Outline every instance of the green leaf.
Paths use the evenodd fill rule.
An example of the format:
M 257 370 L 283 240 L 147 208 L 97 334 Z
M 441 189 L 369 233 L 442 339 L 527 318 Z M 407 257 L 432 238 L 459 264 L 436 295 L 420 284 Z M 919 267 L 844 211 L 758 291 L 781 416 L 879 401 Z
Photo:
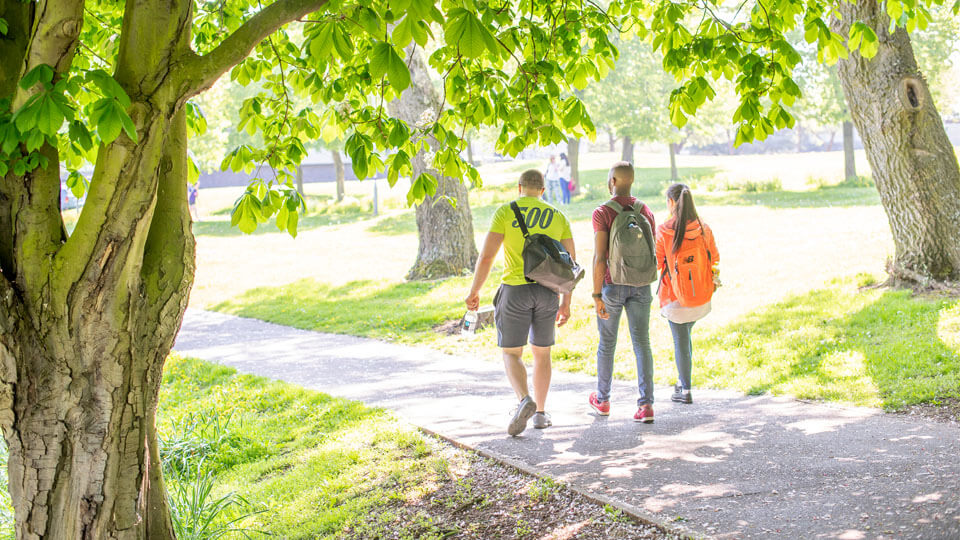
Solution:
M 416 25 L 416 21 L 412 17 L 408 15 L 399 23 L 395 27 L 391 35 L 391 39 L 396 46 L 402 49 L 406 47 L 413 39 L 413 29 Z
M 83 197 L 89 185 L 87 179 L 77 171 L 71 171 L 66 181 L 66 184 L 75 198 L 79 199 Z
M 488 48 L 491 40 L 496 43 L 491 33 L 474 14 L 461 8 L 455 8 L 448 13 L 449 18 L 445 31 L 445 39 L 448 44 L 456 46 L 461 54 L 468 58 L 477 58 Z M 495 48 L 490 51 L 496 53 Z
M 398 147 L 408 141 L 410 137 L 409 130 L 403 121 L 397 120 L 394 124 L 389 135 L 388 143 L 392 145 Z
M 38 83 L 51 84 L 54 74 L 53 68 L 45 64 L 40 64 L 34 68 L 23 77 L 18 85 L 23 89 L 28 90 Z
M 8 24 L 4 18 L 0 17 L 0 35 L 6 35 L 8 31 Z M 5 172 L 1 174 L 0 175 L 0 176 L 4 176 Z
M 872 28 L 865 26 L 862 35 L 863 35 L 862 42 L 860 46 L 860 54 L 865 58 L 871 58 L 875 56 L 879 49 L 879 40 Z
M 347 34 L 339 24 L 335 24 L 333 28 L 333 32 L 332 36 L 334 47 L 341 58 L 346 61 L 350 60 L 352 58 L 354 50 L 354 45 Z
M 111 98 L 102 98 L 94 103 L 91 109 L 90 116 L 90 123 L 95 126 L 98 134 L 103 143 L 108 144 L 114 141 L 119 135 L 123 127 L 123 123 L 119 115 L 115 106 L 116 101 Z
M 131 104 L 131 100 L 125 91 L 110 74 L 102 70 L 92 70 L 87 73 L 87 80 L 93 82 L 101 91 L 104 96 L 108 98 L 116 98 L 125 111 Z
M 55 136 L 63 124 L 65 117 L 49 95 L 45 95 L 38 104 L 37 120 L 37 128 L 43 133 L 50 136 Z
M 379 79 L 387 75 L 392 87 L 399 93 L 410 85 L 410 74 L 407 67 L 393 46 L 385 42 L 377 42 L 374 46 L 370 59 L 369 70 L 372 77 Z

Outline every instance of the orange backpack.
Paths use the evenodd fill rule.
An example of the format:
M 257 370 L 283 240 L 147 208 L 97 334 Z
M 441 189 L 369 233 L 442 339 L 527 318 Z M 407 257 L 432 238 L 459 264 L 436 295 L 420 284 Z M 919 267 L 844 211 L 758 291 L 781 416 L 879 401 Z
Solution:
M 712 272 L 712 255 L 707 247 L 703 226 L 700 222 L 700 233 L 696 238 L 690 239 L 685 237 L 679 251 L 674 253 L 668 245 L 664 256 L 667 270 L 663 276 L 668 278 L 669 284 L 682 307 L 693 307 L 705 304 L 710 300 L 715 289 Z

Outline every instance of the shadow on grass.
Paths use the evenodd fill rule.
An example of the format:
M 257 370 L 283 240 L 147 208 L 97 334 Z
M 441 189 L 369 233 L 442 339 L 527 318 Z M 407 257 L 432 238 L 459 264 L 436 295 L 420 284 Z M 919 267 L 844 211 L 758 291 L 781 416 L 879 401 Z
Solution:
M 857 291 L 851 283 L 796 296 L 752 314 L 700 341 L 695 377 L 712 385 L 733 387 L 752 394 L 771 392 L 805 398 L 826 399 L 896 409 L 907 405 L 933 401 L 939 398 L 960 396 L 960 355 L 937 336 L 941 316 L 956 318 L 957 300 L 934 300 L 912 297 L 908 291 Z
M 424 282 L 383 282 L 368 280 L 356 281 L 337 287 L 307 279 L 279 287 L 266 287 L 253 289 L 231 300 L 215 306 L 215 310 L 303 329 L 414 342 L 420 337 L 433 334 L 433 326 L 463 315 L 463 292 L 469 283 L 468 277 Z

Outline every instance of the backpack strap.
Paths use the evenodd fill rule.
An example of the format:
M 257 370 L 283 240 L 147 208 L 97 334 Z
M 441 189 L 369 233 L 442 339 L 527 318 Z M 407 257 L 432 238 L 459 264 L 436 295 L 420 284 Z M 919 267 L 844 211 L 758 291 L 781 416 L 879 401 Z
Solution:
M 604 205 L 614 210 L 619 214 L 623 212 L 625 208 L 621 204 L 614 200 L 610 199 L 604 203 Z
M 521 231 L 525 239 L 530 235 L 519 207 L 515 201 L 510 203 L 511 210 L 512 209 Z
M 701 235 L 704 239 L 705 242 L 705 235 L 706 231 L 698 215 L 697 221 L 701 229 Z M 710 262 L 712 267 L 712 254 L 709 249 L 710 248 L 706 248 L 706 252 L 708 257 L 708 261 Z

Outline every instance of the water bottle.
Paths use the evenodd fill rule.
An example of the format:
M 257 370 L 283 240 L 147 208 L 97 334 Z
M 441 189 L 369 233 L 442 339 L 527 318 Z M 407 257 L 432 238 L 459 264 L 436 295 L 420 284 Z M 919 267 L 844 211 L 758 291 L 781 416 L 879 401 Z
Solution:
M 463 320 L 461 334 L 468 337 L 475 337 L 476 329 L 478 322 L 478 312 L 475 310 L 468 310 L 465 315 Z

